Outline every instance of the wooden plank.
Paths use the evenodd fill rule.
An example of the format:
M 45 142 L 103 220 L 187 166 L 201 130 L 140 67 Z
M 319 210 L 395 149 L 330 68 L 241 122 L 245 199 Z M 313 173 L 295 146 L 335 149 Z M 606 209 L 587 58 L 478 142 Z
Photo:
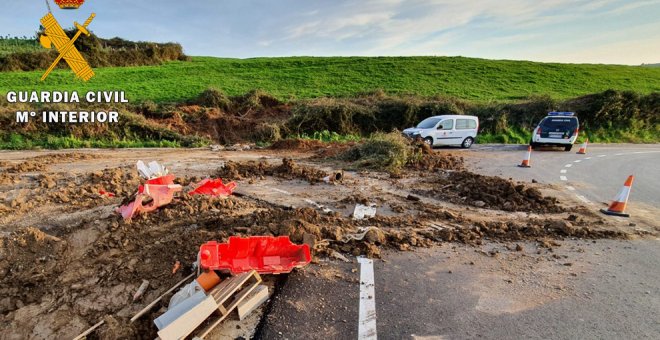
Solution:
M 183 279 L 172 287 L 169 290 L 162 294 L 155 300 L 148 305 L 140 311 L 134 316 L 132 317 L 130 321 L 133 322 L 139 318 L 146 313 L 158 303 L 163 297 L 177 288 L 182 284 L 191 278 L 196 274 L 194 273 L 190 274 L 190 275 Z
M 248 281 L 252 279 L 260 281 L 261 280 L 255 270 L 251 272 L 245 273 L 239 274 L 239 275 L 228 279 L 222 282 L 208 293 L 216 299 L 216 302 L 220 305 L 224 305 L 224 302 L 233 295 L 235 291 L 245 284 Z
M 259 286 L 259 282 L 254 282 L 249 286 L 240 291 L 235 297 L 227 309 L 230 312 L 237 307 L 237 305 L 255 289 Z
M 215 301 L 212 297 L 208 296 L 206 298 L 168 324 L 162 329 L 158 333 L 159 338 L 163 340 L 173 340 L 182 339 L 191 333 L 211 315 L 218 307 Z
M 226 287 L 220 287 L 215 293 L 217 294 L 212 294 L 219 306 L 224 307 L 227 313 L 224 313 L 201 330 L 197 337 L 203 338 L 206 336 L 226 318 L 237 306 L 243 300 L 261 283 L 261 278 L 255 270 L 232 278 L 234 282 L 229 282 Z M 233 298 L 228 306 L 224 306 L 226 301 L 233 297 Z M 237 287 L 235 283 L 241 283 Z M 231 291 L 227 290 L 230 288 L 234 289 Z M 248 285 L 244 287 L 247 283 Z
M 218 319 L 207 326 L 201 332 L 197 337 L 204 338 L 216 327 L 227 317 L 230 315 L 231 311 L 233 311 L 240 302 L 253 290 L 258 286 L 258 283 L 255 283 L 250 286 L 242 290 L 237 296 L 235 302 L 230 305 L 227 309 L 228 313 L 219 317 Z
M 258 285 L 254 292 L 250 296 L 245 298 L 245 300 L 241 302 L 237 305 L 237 309 L 239 320 L 242 320 L 256 309 L 265 302 L 269 298 L 269 294 L 268 287 L 264 285 Z
M 102 320 L 101 321 L 91 327 L 73 339 L 74 340 L 79 340 L 84 338 L 95 330 L 103 324 L 106 321 Z

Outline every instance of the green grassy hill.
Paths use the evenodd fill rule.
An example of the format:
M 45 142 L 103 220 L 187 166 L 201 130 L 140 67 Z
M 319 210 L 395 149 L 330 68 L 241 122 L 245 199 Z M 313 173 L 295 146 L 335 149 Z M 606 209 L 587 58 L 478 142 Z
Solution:
M 254 89 L 261 89 L 281 99 L 301 99 L 325 96 L 344 97 L 379 89 L 394 94 L 414 94 L 423 96 L 446 95 L 477 102 L 518 100 L 533 95 L 548 95 L 555 99 L 565 99 L 610 89 L 634 91 L 643 94 L 660 91 L 660 68 L 605 65 L 540 63 L 521 61 L 500 61 L 455 57 L 310 57 L 231 59 L 204 57 L 194 57 L 191 62 L 168 62 L 159 66 L 151 66 L 95 69 L 97 76 L 86 84 L 76 80 L 70 70 L 57 70 L 43 83 L 39 81 L 41 71 L 0 73 L 0 93 L 4 94 L 11 90 L 125 90 L 132 101 L 176 102 L 193 98 L 209 87 L 215 87 L 230 95 L 239 95 Z

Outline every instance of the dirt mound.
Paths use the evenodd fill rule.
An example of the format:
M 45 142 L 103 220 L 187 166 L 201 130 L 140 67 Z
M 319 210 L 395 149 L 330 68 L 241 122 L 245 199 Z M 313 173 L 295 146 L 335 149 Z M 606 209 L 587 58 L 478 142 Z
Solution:
M 464 171 L 447 173 L 440 177 L 434 184 L 434 188 L 430 190 L 416 190 L 416 193 L 436 198 L 445 199 L 458 204 L 467 204 L 475 207 L 511 211 L 520 211 L 540 213 L 559 213 L 565 211 L 558 203 L 557 199 L 553 197 L 545 197 L 538 189 L 497 177 L 486 176 Z
M 258 162 L 254 161 L 242 162 L 236 162 L 230 161 L 226 162 L 223 168 L 219 169 L 216 175 L 223 179 L 230 180 L 252 179 L 267 176 L 272 176 L 289 180 L 294 179 L 300 179 L 308 181 L 311 184 L 321 182 L 324 177 L 328 176 L 328 173 L 311 167 L 298 165 L 292 160 L 284 157 L 281 165 L 276 165 L 263 161 Z
M 320 159 L 336 157 L 347 150 L 356 145 L 356 142 L 323 142 L 318 140 L 302 139 L 286 139 L 280 140 L 272 144 L 270 148 L 274 150 L 285 150 L 308 151 L 316 151 L 314 158 Z
M 440 170 L 453 170 L 457 171 L 465 169 L 463 157 L 457 156 L 450 153 L 432 153 L 428 154 L 422 153 L 420 157 L 411 159 L 406 165 L 407 169 L 419 170 L 423 171 L 432 172 Z
M 316 140 L 304 139 L 283 139 L 285 140 L 280 140 L 273 143 L 270 148 L 276 150 L 315 150 L 324 148 L 328 147 L 329 143 L 325 143 L 321 141 Z
M 0 292 L 2 296 L 21 295 L 20 304 L 39 301 L 39 297 L 31 295 L 29 290 L 24 287 L 49 286 L 49 278 L 55 276 L 64 269 L 63 263 L 66 257 L 67 242 L 47 234 L 36 228 L 29 227 L 19 229 L 4 237 L 0 241 L 0 275 L 1 279 Z M 4 313 L 17 307 L 17 301 L 13 300 L 8 306 L 4 301 L 0 307 L 0 313 Z
M 8 173 L 20 173 L 42 171 L 48 164 L 65 163 L 80 160 L 93 159 L 98 158 L 101 156 L 85 153 L 67 153 L 63 154 L 58 154 L 57 156 L 51 155 L 44 155 L 33 157 L 21 163 L 12 165 L 8 164 L 3 164 L 6 166 L 5 171 Z

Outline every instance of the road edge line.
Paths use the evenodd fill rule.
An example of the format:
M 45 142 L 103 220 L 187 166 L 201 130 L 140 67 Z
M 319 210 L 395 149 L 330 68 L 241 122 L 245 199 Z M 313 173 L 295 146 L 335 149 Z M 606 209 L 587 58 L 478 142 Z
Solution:
M 358 263 L 360 263 L 360 279 L 359 312 L 358 335 L 358 340 L 377 340 L 376 316 L 375 293 L 375 286 L 373 260 L 362 257 L 358 257 Z

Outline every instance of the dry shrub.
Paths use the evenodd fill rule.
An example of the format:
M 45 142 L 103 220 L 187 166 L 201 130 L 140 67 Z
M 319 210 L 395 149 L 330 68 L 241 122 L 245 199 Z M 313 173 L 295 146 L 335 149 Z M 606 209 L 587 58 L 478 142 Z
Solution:
M 395 131 L 390 133 L 376 133 L 363 143 L 351 148 L 341 155 L 342 159 L 353 162 L 358 167 L 362 167 L 378 169 L 383 169 L 395 173 L 401 170 L 408 162 L 413 153 L 410 147 L 410 141 L 405 138 L 401 133 Z

